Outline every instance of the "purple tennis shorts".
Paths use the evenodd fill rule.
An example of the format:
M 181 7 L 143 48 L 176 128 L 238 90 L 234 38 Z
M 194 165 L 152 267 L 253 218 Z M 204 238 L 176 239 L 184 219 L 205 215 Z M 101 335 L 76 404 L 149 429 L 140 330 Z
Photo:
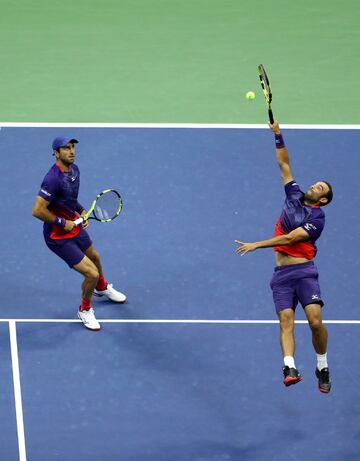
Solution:
M 44 237 L 48 248 L 65 261 L 71 269 L 75 265 L 81 262 L 84 257 L 84 252 L 93 244 L 88 234 L 82 227 L 80 233 L 76 236 L 72 238 L 64 239 L 51 239 L 45 235 Z
M 276 311 L 279 312 L 287 308 L 292 308 L 294 312 L 299 300 L 303 308 L 310 304 L 317 304 L 324 305 L 321 296 L 320 288 L 318 279 L 319 277 L 317 269 L 312 261 L 307 263 L 282 266 L 276 267 L 270 285 L 273 295 Z

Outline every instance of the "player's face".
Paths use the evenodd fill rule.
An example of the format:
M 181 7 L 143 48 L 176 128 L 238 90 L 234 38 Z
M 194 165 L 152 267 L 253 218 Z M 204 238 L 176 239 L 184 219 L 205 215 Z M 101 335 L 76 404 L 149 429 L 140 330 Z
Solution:
M 313 203 L 321 203 L 322 201 L 321 199 L 326 196 L 326 195 L 329 191 L 329 188 L 326 183 L 320 181 L 310 186 L 305 195 L 305 200 L 307 200 Z
M 61 147 L 60 148 L 58 152 L 58 159 L 66 165 L 70 165 L 74 162 L 75 158 L 75 145 L 72 143 L 70 143 L 65 146 Z

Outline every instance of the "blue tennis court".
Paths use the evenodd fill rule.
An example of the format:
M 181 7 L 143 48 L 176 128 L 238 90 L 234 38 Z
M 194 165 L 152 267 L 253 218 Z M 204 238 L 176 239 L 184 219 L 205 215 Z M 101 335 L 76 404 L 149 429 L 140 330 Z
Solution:
M 269 282 L 274 264 L 272 250 L 260 250 L 244 257 L 235 256 L 235 238 L 249 241 L 271 237 L 283 200 L 283 191 L 275 158 L 273 137 L 266 128 L 107 128 L 5 127 L 0 130 L 0 145 L 5 173 L 1 184 L 4 212 L 1 274 L 4 287 L 0 307 L 1 382 L 0 459 L 11 460 L 171 460 L 217 461 L 230 460 L 343 460 L 356 457 L 360 449 L 357 425 L 359 410 L 358 369 L 360 321 L 357 306 L 357 284 L 360 250 L 357 240 L 360 228 L 357 212 L 360 200 L 357 190 L 359 130 L 299 129 L 284 130 L 296 180 L 304 188 L 317 179 L 328 179 L 334 187 L 334 203 L 325 209 L 328 223 L 318 244 L 317 262 L 325 304 L 324 319 L 338 322 L 329 324 L 329 360 L 334 386 L 330 395 L 319 394 L 314 373 L 316 363 L 307 324 L 297 324 L 297 362 L 305 381 L 288 390 L 282 385 L 281 356 Z M 53 161 L 50 148 L 52 139 L 63 132 L 79 139 L 76 162 L 81 172 L 80 202 L 88 207 L 97 191 L 111 187 L 121 190 L 125 208 L 118 219 L 110 224 L 92 223 L 89 232 L 102 257 L 106 277 L 128 296 L 128 302 L 120 307 L 103 300 L 93 300 L 98 320 L 103 321 L 100 333 L 90 333 L 76 319 L 82 278 L 49 252 L 42 240 L 42 224 L 31 217 L 31 208 L 43 177 Z M 10 348 L 9 326 L 16 328 L 25 441 L 20 454 L 12 374 L 14 370 Z M 297 319 L 304 321 L 304 314 L 298 306 Z

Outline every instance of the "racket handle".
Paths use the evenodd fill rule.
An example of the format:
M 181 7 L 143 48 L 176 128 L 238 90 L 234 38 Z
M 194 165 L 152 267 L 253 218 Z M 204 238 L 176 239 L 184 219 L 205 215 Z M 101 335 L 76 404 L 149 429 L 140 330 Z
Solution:
M 75 226 L 77 226 L 83 222 L 85 220 L 81 217 L 79 218 L 74 221 L 73 221 Z
M 271 109 L 268 110 L 269 120 L 272 125 L 274 122 L 273 113 Z

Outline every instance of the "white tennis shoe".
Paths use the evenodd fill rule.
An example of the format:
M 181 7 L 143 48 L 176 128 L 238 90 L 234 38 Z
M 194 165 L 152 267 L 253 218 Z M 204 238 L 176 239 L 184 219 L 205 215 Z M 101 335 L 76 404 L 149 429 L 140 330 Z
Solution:
M 127 297 L 122 293 L 114 289 L 112 284 L 107 284 L 107 288 L 104 290 L 94 290 L 94 295 L 99 297 L 106 296 L 110 301 L 118 303 L 123 303 L 126 301 Z
M 94 310 L 95 309 L 91 308 L 88 310 L 80 311 L 79 309 L 78 314 L 79 319 L 83 322 L 83 323 L 86 328 L 93 331 L 97 331 L 101 329 L 100 325 L 95 316 Z

